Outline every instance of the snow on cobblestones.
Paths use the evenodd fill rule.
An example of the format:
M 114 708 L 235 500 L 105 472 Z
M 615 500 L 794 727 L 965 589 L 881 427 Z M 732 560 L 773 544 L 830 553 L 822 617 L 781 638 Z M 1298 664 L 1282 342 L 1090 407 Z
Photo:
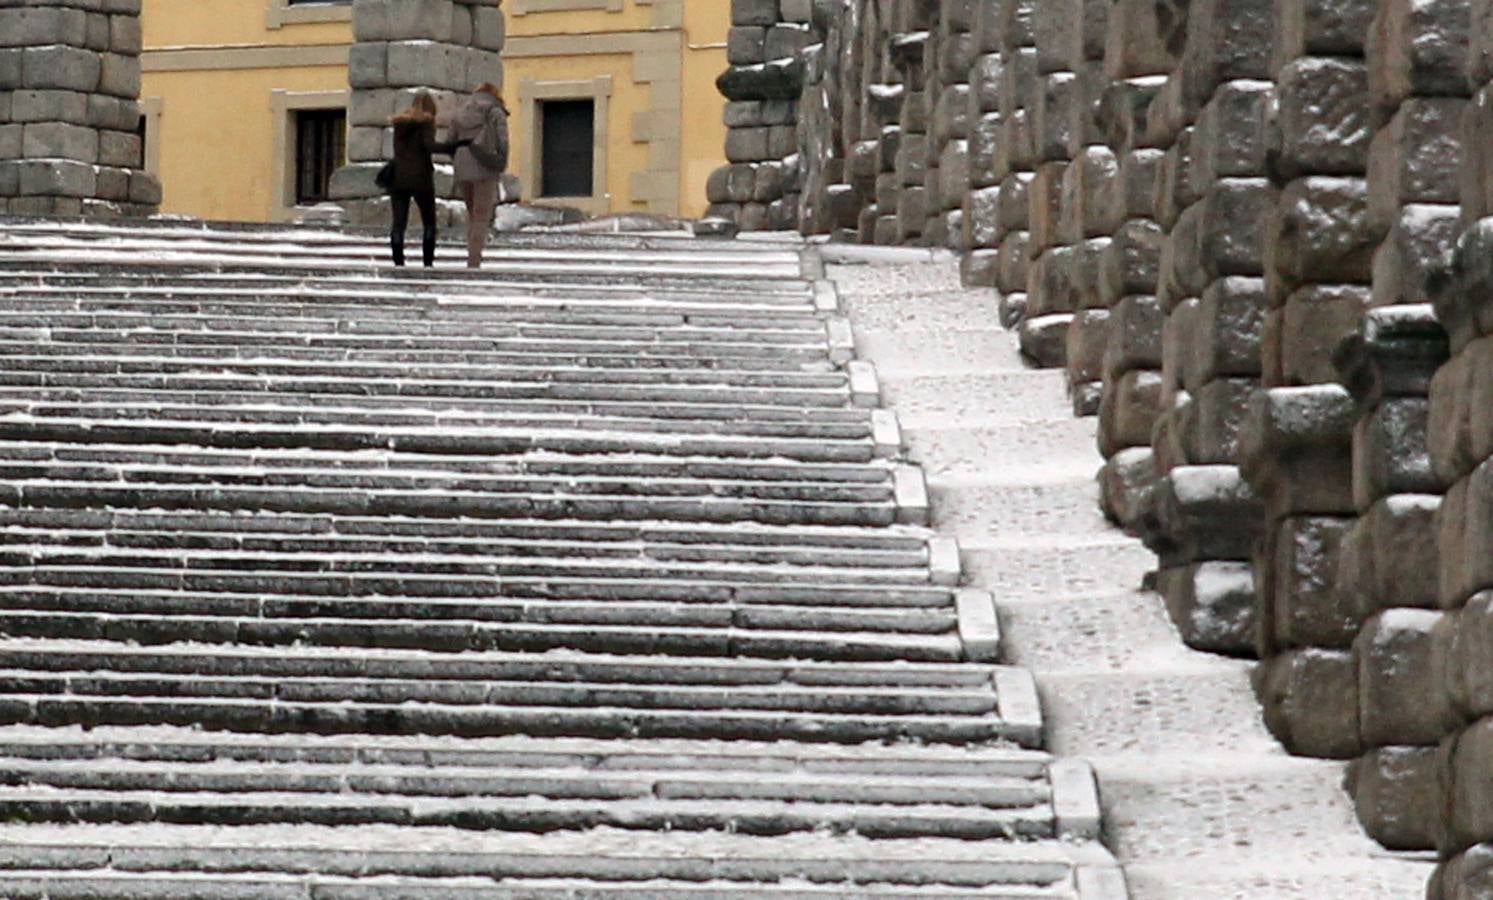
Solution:
M 1092 478 L 1100 463 L 1090 423 L 1087 453 L 1075 450 L 1068 420 L 1063 371 L 1034 372 L 1024 368 L 1011 333 L 998 348 L 989 334 L 999 298 L 992 290 L 960 290 L 956 263 L 830 265 L 864 355 L 879 365 L 889 406 L 907 410 L 909 453 L 929 469 L 934 528 L 960 538 L 965 552 L 966 583 L 992 591 L 1001 610 L 1006 662 L 1031 668 L 1043 698 L 1049 750 L 1090 759 L 1099 777 L 1109 842 L 1124 866 L 1134 900 L 1404 900 L 1423 895 L 1430 860 L 1383 851 L 1365 836 L 1354 819 L 1339 763 L 1289 758 L 1265 730 L 1248 679 L 1250 664 L 1187 650 L 1174 632 L 1157 595 L 1139 588 L 1145 551 L 1115 554 L 1120 536 L 1100 516 Z M 970 332 L 981 348 L 979 371 L 968 365 L 975 355 L 956 352 L 957 366 L 947 364 L 951 337 Z M 1050 454 L 1033 435 L 1063 435 Z

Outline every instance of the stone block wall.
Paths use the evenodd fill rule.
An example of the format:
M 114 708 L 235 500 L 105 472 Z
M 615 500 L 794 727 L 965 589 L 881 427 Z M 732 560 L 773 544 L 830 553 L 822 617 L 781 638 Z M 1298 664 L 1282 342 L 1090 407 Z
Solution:
M 348 164 L 333 174 L 331 196 L 345 208 L 350 224 L 375 224 L 388 220 L 388 202 L 374 182 L 375 174 L 392 155 L 391 116 L 409 106 L 418 90 L 429 90 L 445 108 L 484 82 L 503 85 L 502 51 L 507 26 L 498 0 L 354 0 L 352 14 L 354 40 L 349 59 Z M 445 198 L 455 197 L 450 165 L 437 164 L 437 194 Z
M 1255 677 L 1265 722 L 1292 753 L 1350 760 L 1348 787 L 1367 832 L 1391 849 L 1436 849 L 1444 860 L 1427 892 L 1431 900 L 1493 896 L 1493 431 L 1493 78 L 1493 0 L 974 0 L 825 0 L 826 15 L 801 56 L 809 83 L 831 83 L 845 95 L 798 120 L 797 152 L 829 161 L 811 193 L 836 196 L 834 216 L 787 220 L 799 229 L 869 242 L 951 246 L 962 252 L 966 280 L 998 291 L 1000 315 L 1035 364 L 1064 366 L 1077 413 L 1098 412 L 1105 513 L 1144 538 L 1159 558 L 1154 582 L 1181 634 L 1193 647 L 1260 658 Z
M 144 171 L 142 140 L 138 137 L 141 45 L 140 0 L 30 0 L 24 3 L 0 3 L 0 211 L 14 215 L 61 216 L 141 216 L 153 214 L 160 204 L 160 183 Z

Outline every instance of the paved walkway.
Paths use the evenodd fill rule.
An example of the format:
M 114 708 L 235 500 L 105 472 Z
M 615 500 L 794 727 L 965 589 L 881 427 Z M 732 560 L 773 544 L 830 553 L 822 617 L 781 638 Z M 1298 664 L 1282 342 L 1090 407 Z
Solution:
M 1430 861 L 1390 854 L 1361 834 L 1342 784 L 1343 764 L 1290 758 L 1265 731 L 1248 680 L 1249 663 L 1191 651 L 1177 637 L 1157 596 L 1135 589 L 1154 560 L 1142 546 L 1108 525 L 1097 510 L 1095 420 L 1075 420 L 1066 401 L 1062 371 L 1034 371 L 1022 365 L 1013 335 L 999 327 L 994 293 L 960 288 L 954 261 L 932 263 L 830 266 L 855 327 L 858 350 L 878 368 L 886 401 L 899 414 L 913 458 L 927 470 L 936 528 L 959 539 L 968 583 L 994 591 L 1001 614 L 1007 659 L 1034 672 L 1042 695 L 1050 751 L 1089 759 L 1099 774 L 1108 841 L 1125 867 L 1134 900 L 1410 900 L 1423 895 Z

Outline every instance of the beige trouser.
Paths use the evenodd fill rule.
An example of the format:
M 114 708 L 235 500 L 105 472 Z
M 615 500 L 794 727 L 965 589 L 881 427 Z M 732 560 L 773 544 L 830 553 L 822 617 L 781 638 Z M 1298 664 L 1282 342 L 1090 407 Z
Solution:
M 460 181 L 459 187 L 467 212 L 468 268 L 480 268 L 487 239 L 494 217 L 498 196 L 498 180 Z

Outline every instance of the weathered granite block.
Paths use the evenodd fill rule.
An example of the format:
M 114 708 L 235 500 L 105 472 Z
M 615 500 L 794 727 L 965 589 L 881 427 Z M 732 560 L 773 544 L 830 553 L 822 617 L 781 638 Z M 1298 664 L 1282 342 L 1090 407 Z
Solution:
M 1458 172 L 1463 153 L 1460 118 L 1467 101 L 1457 98 L 1430 98 L 1414 97 L 1402 103 L 1386 125 L 1377 131 L 1371 143 L 1368 163 L 1369 217 L 1375 230 L 1387 231 L 1400 206 L 1407 203 L 1458 203 Z
M 1373 750 L 1356 759 L 1350 766 L 1348 781 L 1358 820 L 1372 839 L 1389 849 L 1406 851 L 1434 849 L 1441 807 L 1437 786 L 1435 747 L 1391 746 Z
M 1381 109 L 1392 111 L 1403 101 L 1412 96 L 1466 96 L 1468 92 L 1467 71 L 1472 4 L 1467 0 L 1381 0 L 1375 22 L 1368 35 L 1368 56 L 1371 61 L 1370 82 L 1373 102 Z
M 1365 170 L 1373 131 L 1370 115 L 1367 68 L 1363 60 L 1334 57 L 1303 57 L 1280 69 L 1275 90 L 1277 107 L 1276 122 L 1280 143 L 1275 160 L 1276 174 L 1284 180 L 1313 175 L 1357 175 Z
M 1162 596 L 1170 616 L 1184 642 L 1193 649 L 1236 656 L 1253 656 L 1256 607 L 1252 570 L 1249 562 L 1231 561 L 1207 561 L 1164 569 L 1158 573 L 1157 590 Z
M 1101 297 L 1106 304 L 1113 305 L 1123 297 L 1133 294 L 1154 295 L 1158 283 L 1162 254 L 1168 235 L 1151 219 L 1131 219 L 1122 224 L 1104 250 L 1098 288 Z
M 1442 486 L 1432 471 L 1426 443 L 1429 402 L 1423 398 L 1402 397 L 1385 400 L 1356 424 L 1353 447 L 1354 491 L 1355 503 L 1362 509 L 1391 494 L 1436 493 Z
M 1106 379 L 1114 380 L 1133 369 L 1160 369 L 1162 362 L 1162 327 L 1164 316 L 1157 298 L 1147 295 L 1132 295 L 1123 298 L 1113 306 L 1102 370 Z
M 1099 413 L 1099 449 L 1106 458 L 1126 447 L 1143 446 L 1151 443 L 1151 432 L 1161 408 L 1162 378 L 1159 372 L 1148 370 L 1130 370 L 1107 383 Z
M 1340 589 L 1349 592 L 1356 605 L 1356 616 L 1362 622 L 1381 610 L 1395 608 L 1434 608 L 1437 604 L 1437 557 L 1435 516 L 1441 502 L 1439 495 L 1400 494 L 1382 498 L 1366 510 L 1340 547 L 1337 580 Z
M 1266 725 L 1289 752 L 1309 757 L 1347 759 L 1360 755 L 1356 671 L 1351 652 L 1307 648 L 1279 654 L 1262 662 L 1254 671 L 1255 690 L 1263 705 Z
M 1375 306 L 1424 303 L 1429 301 L 1450 263 L 1450 256 L 1459 224 L 1460 211 L 1456 205 L 1415 203 L 1402 206 L 1393 218 L 1387 236 L 1374 255 L 1372 302 Z
M 1447 732 L 1459 724 L 1442 685 L 1433 678 L 1431 631 L 1444 613 L 1418 609 L 1390 609 L 1366 621 L 1352 646 L 1358 667 L 1360 736 L 1365 747 L 1400 745 L 1435 746 Z

